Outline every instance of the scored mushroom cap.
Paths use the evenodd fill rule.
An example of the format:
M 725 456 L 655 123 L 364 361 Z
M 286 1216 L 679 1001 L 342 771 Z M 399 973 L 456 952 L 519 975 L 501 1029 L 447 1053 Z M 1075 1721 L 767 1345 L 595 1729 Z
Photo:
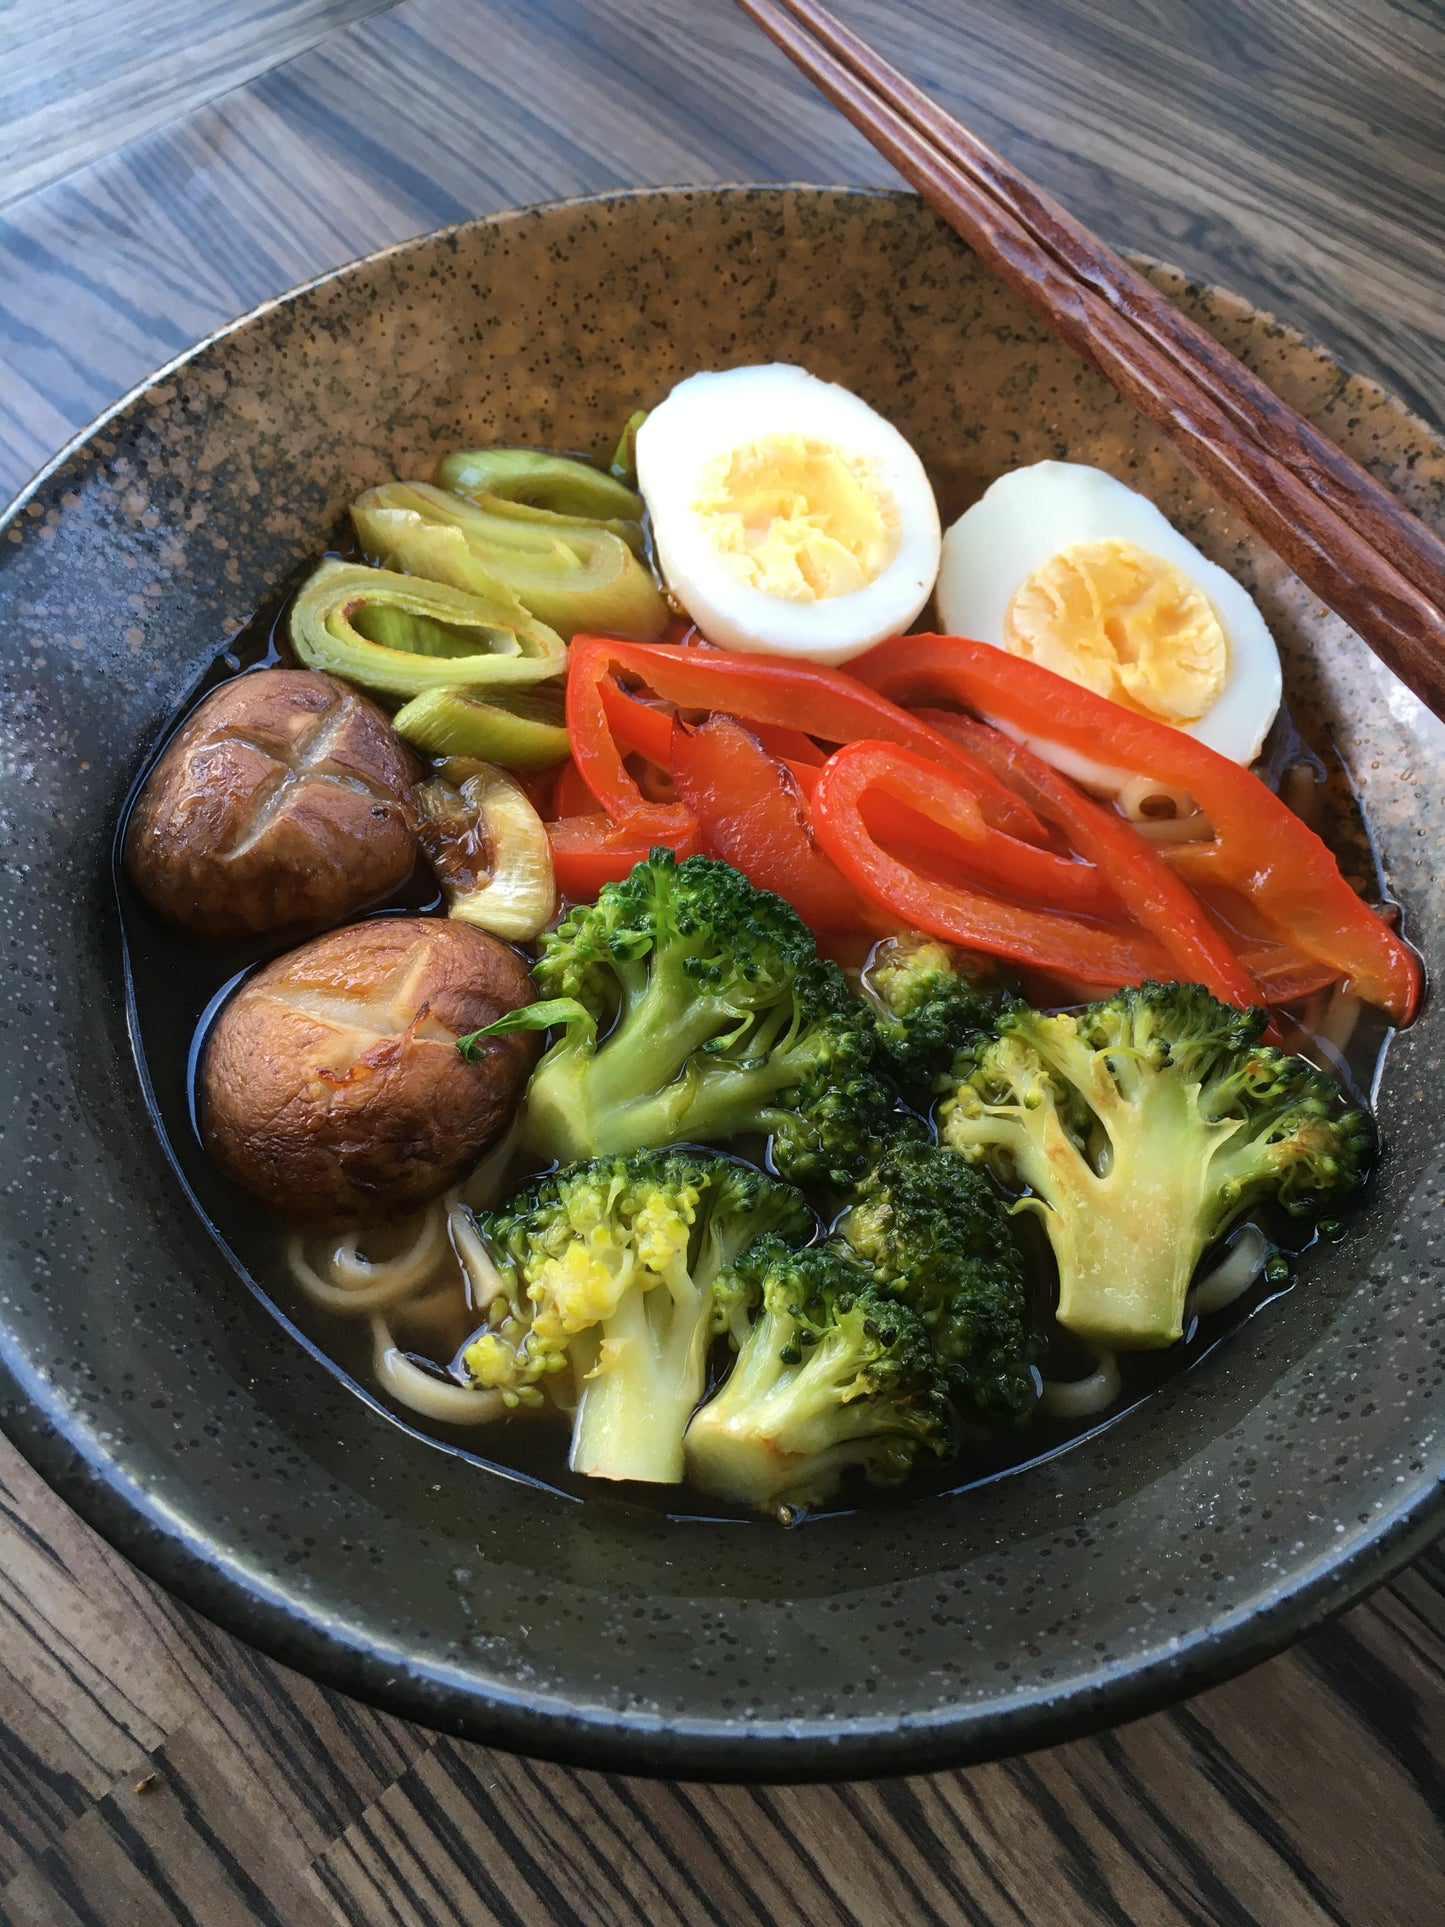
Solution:
M 534 1040 L 521 1034 L 489 1041 L 473 1063 L 462 1060 L 455 1041 L 533 998 L 527 963 L 505 944 L 475 927 L 440 919 L 383 917 L 330 933 L 276 960 L 252 977 L 225 1007 L 209 1039 L 202 1073 L 206 1146 L 227 1175 L 288 1218 L 320 1227 L 377 1222 L 423 1205 L 457 1181 L 504 1129 L 520 1100 L 535 1049 Z
M 411 808 L 414 763 L 380 709 L 336 678 L 309 671 L 271 669 L 234 678 L 206 698 L 167 746 L 143 788 L 126 835 L 126 864 L 136 887 L 159 914 L 197 938 L 226 941 L 348 918 L 397 889 L 414 866 L 416 847 Z

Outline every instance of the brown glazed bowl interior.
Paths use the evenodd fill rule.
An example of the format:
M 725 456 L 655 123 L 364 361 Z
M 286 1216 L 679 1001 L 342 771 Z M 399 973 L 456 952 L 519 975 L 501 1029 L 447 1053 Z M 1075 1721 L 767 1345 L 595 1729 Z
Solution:
M 771 187 L 633 193 L 490 218 L 363 261 L 258 313 L 167 369 L 65 453 L 0 528 L 4 1122 L 0 1132 L 0 1417 L 11 1437 L 74 1506 L 144 1569 L 232 1631 L 328 1682 L 449 1730 L 540 1754 L 638 1772 L 796 1778 L 916 1770 L 1046 1743 L 1201 1686 L 1266 1655 L 1400 1565 L 1441 1521 L 1441 1012 L 1434 1003 L 1392 1049 L 1378 1098 L 1387 1155 L 1346 1241 L 1315 1255 L 1300 1284 L 1159 1392 L 1059 1457 L 955 1497 L 898 1501 L 801 1527 L 680 1522 L 608 1497 L 575 1504 L 432 1444 L 382 1413 L 303 1344 L 212 1240 L 153 1132 L 130 1045 L 110 858 L 117 815 L 140 763 L 208 661 L 325 543 L 357 491 L 396 476 L 425 476 L 442 450 L 496 441 L 606 452 L 627 414 L 696 369 L 786 359 L 849 385 L 894 420 L 924 456 L 950 517 L 1003 469 L 1049 456 L 1100 464 L 1145 493 L 1256 594 L 1282 648 L 1289 699 L 1311 735 L 1336 743 L 1359 787 L 1390 885 L 1433 972 L 1445 940 L 1439 726 L 1176 459 L 1157 434 L 1043 329 L 958 240 L 908 196 Z M 1437 526 L 1445 526 L 1445 444 L 1392 400 L 1241 302 L 1152 268 L 1158 283 Z

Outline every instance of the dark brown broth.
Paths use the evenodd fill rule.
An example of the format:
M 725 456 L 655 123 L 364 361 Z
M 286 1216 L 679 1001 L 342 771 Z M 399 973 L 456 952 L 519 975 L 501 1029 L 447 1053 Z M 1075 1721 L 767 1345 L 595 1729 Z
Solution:
M 119 859 L 130 805 L 164 741 L 153 746 L 116 831 L 114 870 L 123 937 L 132 1041 L 146 1099 L 164 1148 L 230 1265 L 322 1363 L 378 1411 L 444 1450 L 463 1455 L 501 1477 L 534 1481 L 562 1499 L 640 1506 L 675 1518 L 753 1520 L 756 1514 L 671 1487 L 611 1486 L 574 1476 L 567 1467 L 565 1427 L 528 1416 L 480 1429 L 427 1423 L 374 1387 L 367 1321 L 333 1313 L 313 1303 L 292 1279 L 284 1256 L 285 1228 L 213 1168 L 198 1134 L 197 1077 L 207 1029 L 227 997 L 251 971 L 295 945 L 294 934 L 226 947 L 200 946 L 165 927 L 132 890 Z M 1284 1283 L 1261 1280 L 1225 1311 L 1193 1323 L 1182 1344 L 1167 1351 L 1122 1356 L 1123 1389 L 1117 1402 L 1100 1416 L 1064 1421 L 1039 1414 L 1019 1435 L 967 1447 L 958 1461 L 910 1482 L 910 1496 L 957 1493 L 1035 1465 L 1113 1425 L 1175 1375 L 1196 1367 L 1238 1325 L 1274 1304 L 1310 1274 L 1312 1236 L 1301 1245 L 1298 1225 L 1261 1219 L 1267 1238 L 1291 1257 L 1291 1277 Z M 1346 772 L 1329 746 L 1307 746 L 1284 710 L 1267 746 L 1261 772 L 1275 786 L 1290 764 L 1311 760 L 1324 778 L 1325 832 L 1347 871 L 1375 898 L 1384 894 L 1369 837 Z M 233 676 L 290 660 L 284 620 L 299 581 L 263 609 L 204 673 L 163 740 L 209 691 Z M 1368 1101 L 1377 1082 L 1390 1032 L 1378 1012 L 1364 1011 L 1346 1056 L 1308 1051 L 1345 1079 L 1358 1099 Z M 440 890 L 421 865 L 406 886 L 371 915 L 421 914 L 440 910 Z M 1090 1365 L 1062 1333 L 1044 1362 L 1051 1377 L 1086 1372 Z M 849 1506 L 876 1498 L 862 1482 L 845 1494 Z M 536 1168 L 519 1159 L 510 1176 L 519 1183 Z M 1038 1269 L 1045 1277 L 1050 1260 L 1039 1233 Z M 356 549 L 339 540 L 331 552 L 356 560 Z M 1311 1040 L 1302 1034 L 1290 1046 L 1307 1050 Z

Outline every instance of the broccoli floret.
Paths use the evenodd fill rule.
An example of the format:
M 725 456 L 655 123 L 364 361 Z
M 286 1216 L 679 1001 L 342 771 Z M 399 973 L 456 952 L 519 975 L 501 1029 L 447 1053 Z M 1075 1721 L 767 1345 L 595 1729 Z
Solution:
M 657 849 L 621 882 L 605 884 L 595 905 L 576 907 L 544 942 L 534 973 L 541 1001 L 502 1020 L 483 1035 L 561 1025 L 563 1032 L 538 1065 L 527 1090 L 525 1135 L 532 1150 L 561 1162 L 675 1142 L 714 1142 L 753 1132 L 770 1135 L 774 1167 L 790 1182 L 843 1187 L 865 1166 L 893 1108 L 892 1092 L 876 1073 L 872 1018 L 833 963 L 817 957 L 814 937 L 790 906 L 724 863 Z
M 683 1477 L 683 1433 L 705 1387 L 707 1355 L 714 1334 L 740 1328 L 744 1309 L 728 1267 L 753 1239 L 771 1231 L 802 1241 L 814 1233 L 814 1215 L 799 1192 L 738 1161 L 696 1152 L 676 1150 L 598 1159 L 545 1175 L 476 1221 L 504 1286 L 488 1308 L 488 1325 L 463 1350 L 460 1364 L 473 1382 L 519 1402 L 539 1402 L 539 1383 L 553 1373 L 570 1371 L 577 1395 L 570 1460 L 573 1470 L 596 1477 L 675 1483 Z
M 1017 1208 L 1039 1215 L 1059 1263 L 1059 1322 L 1099 1345 L 1157 1349 L 1181 1338 L 1186 1293 L 1202 1252 L 1242 1211 L 1269 1199 L 1302 1218 L 1334 1206 L 1361 1182 L 1375 1145 L 1369 1114 L 1349 1105 L 1336 1083 L 1306 1062 L 1260 1044 L 1266 1013 L 1227 1008 L 1200 986 L 1149 982 L 1071 1013 L 1048 1015 L 1021 1006 L 1001 1014 L 998 1037 L 976 1040 L 960 1054 L 939 1118 L 943 1143 L 972 1161 L 984 1161 L 1006 1182 L 1028 1188 Z
M 887 940 L 877 948 L 863 983 L 875 1012 L 878 1040 L 885 1068 L 901 1085 L 926 1086 L 950 1068 L 957 1053 L 973 1034 L 993 1031 L 1001 1011 L 1017 1000 L 1008 985 L 994 975 L 989 962 L 965 957 L 944 943 L 918 935 Z
M 835 1229 L 867 1267 L 878 1286 L 921 1317 L 962 1418 L 972 1427 L 994 1430 L 1018 1424 L 1033 1409 L 1039 1390 L 1032 1366 L 1038 1342 L 1031 1311 L 1024 1264 L 1006 1208 L 988 1177 L 951 1152 L 928 1142 L 896 1142 L 856 1188 L 853 1203 Z
M 764 1238 L 750 1248 L 735 1268 L 742 1289 L 755 1296 L 757 1310 L 734 1365 L 717 1394 L 697 1411 L 685 1439 L 688 1475 L 698 1486 L 724 1497 L 766 1509 L 825 1500 L 849 1468 L 860 1467 L 877 1483 L 901 1480 L 920 1459 L 946 1459 L 956 1445 L 946 1383 L 921 1318 L 882 1290 L 834 1244 L 796 1249 L 778 1238 Z

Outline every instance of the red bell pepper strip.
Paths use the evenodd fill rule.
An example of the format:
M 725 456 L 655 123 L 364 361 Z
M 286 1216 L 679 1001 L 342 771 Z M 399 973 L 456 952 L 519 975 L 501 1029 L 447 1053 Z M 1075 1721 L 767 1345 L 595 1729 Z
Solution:
M 1223 920 L 1235 952 L 1272 1006 L 1294 1003 L 1338 981 L 1338 971 L 1303 956 L 1289 946 L 1231 930 L 1227 915 Z M 941 857 L 951 864 L 949 880 L 957 880 L 959 849 L 955 833 L 930 823 L 916 811 L 876 793 L 863 803 L 864 822 L 891 854 L 942 881 L 929 867 L 930 860 Z M 1091 865 L 1065 862 L 1036 893 L 1041 904 L 1082 914 L 1120 915 L 1120 904 Z M 1031 763 L 1039 761 L 999 732 L 950 712 L 922 712 L 946 733 L 956 725 L 964 725 L 987 750 L 1005 744 L 1008 753 L 995 762 L 995 774 L 1022 776 L 1022 765 L 1011 753 L 1016 750 Z M 997 844 L 1010 843 L 1002 879 L 1006 894 L 1019 895 L 1023 886 L 1016 858 L 1025 848 L 1034 859 L 1044 854 L 999 836 Z M 1093 880 L 1095 901 L 1072 901 L 1056 887 L 1059 874 Z M 788 765 L 810 802 L 820 773 L 812 767 Z M 1141 952 L 1141 975 L 1167 974 L 1170 960 L 1161 952 L 1152 958 Z M 979 871 L 979 855 L 988 845 L 974 845 L 969 852 L 969 865 Z M 955 740 L 966 743 L 970 740 L 961 728 Z
M 643 798 L 627 777 L 611 736 L 600 749 L 595 738 L 605 733 L 605 711 L 598 685 L 615 669 L 640 678 L 660 699 L 684 709 L 723 711 L 748 724 L 799 730 L 832 744 L 863 738 L 899 742 L 953 770 L 979 798 L 987 822 L 1024 841 L 1047 843 L 1047 832 L 1025 802 L 951 741 L 841 671 L 755 654 L 621 642 L 606 637 L 576 636 L 569 646 L 567 717 L 575 758 L 590 788 L 609 813 L 623 821 Z
M 551 798 L 550 820 L 591 814 L 597 810 L 597 800 L 587 788 L 574 761 L 570 759 L 563 765 L 557 775 Z
M 566 718 L 574 762 L 588 790 L 611 820 L 627 824 L 649 845 L 656 841 L 676 847 L 676 841 L 695 834 L 696 820 L 683 805 L 648 800 L 627 768 L 609 724 L 603 685 L 612 679 L 611 652 L 624 646 L 574 646 L 569 651 Z
M 925 816 L 881 795 L 868 798 L 864 818 L 878 839 L 907 860 L 926 857 L 955 862 L 958 856 L 958 841 L 955 833 L 941 828 Z M 821 764 L 797 763 L 784 759 L 785 766 L 801 796 L 810 808 L 826 759 Z M 1021 846 L 1039 855 L 1036 845 Z
M 618 824 L 601 813 L 565 817 L 547 825 L 556 882 L 560 895 L 574 901 L 591 901 L 605 882 L 621 880 L 660 843 L 673 848 L 680 859 L 698 852 L 699 844 L 696 822 L 676 841 L 640 830 L 633 824 Z
M 1225 940 L 1153 851 L 1128 825 L 1075 794 L 1069 806 L 1074 845 L 1108 872 L 1142 930 L 1125 930 L 1008 902 L 959 883 L 922 876 L 888 855 L 871 836 L 864 818 L 863 799 L 878 791 L 954 830 L 960 839 L 960 862 L 990 835 L 974 799 L 951 773 L 897 746 L 857 742 L 838 751 L 825 768 L 813 798 L 814 823 L 823 848 L 855 886 L 913 926 L 967 946 L 1112 987 L 1158 974 L 1161 950 L 1177 976 L 1203 983 L 1218 996 L 1239 1006 L 1258 1002 L 1258 989 Z
M 1255 978 L 1271 1005 L 1284 1005 L 1296 1002 L 1338 982 L 1338 973 L 1330 966 L 1302 956 L 1290 947 L 1271 943 L 1243 944 L 1239 950 L 1241 960 Z
M 1097 869 L 1002 834 L 974 848 L 970 866 L 1008 893 L 1054 908 L 1118 917 L 1119 900 Z M 616 743 L 665 766 L 672 755 L 671 725 L 665 712 L 625 694 L 610 677 L 600 684 L 604 706 Z M 879 840 L 908 854 L 916 850 L 951 859 L 957 856 L 957 838 L 892 799 L 880 795 L 869 798 L 865 815 Z M 994 757 L 994 774 L 1021 790 L 1034 808 L 1038 802 L 1023 789 L 1029 766 L 1038 766 L 1051 781 L 1055 773 L 1007 738 L 968 719 L 939 712 L 938 727 L 974 755 L 980 749 Z M 805 798 L 810 798 L 825 756 L 801 731 L 760 727 L 749 734 L 785 766 Z M 844 927 L 813 920 L 781 884 L 766 884 L 789 898 L 814 928 Z M 680 789 L 679 799 L 702 813 L 702 807 Z M 712 853 L 729 856 L 720 846 Z M 747 863 L 736 865 L 751 875 Z
M 638 753 L 664 768 L 669 767 L 673 717 L 671 710 L 643 702 L 622 690 L 612 675 L 601 679 L 599 686 L 604 712 L 615 742 L 625 750 Z
M 1242 1005 L 1260 1002 L 1258 989 L 1234 946 L 1188 889 L 1178 890 L 1174 873 L 1156 849 L 1113 810 L 1097 804 L 1024 745 L 1011 742 L 999 732 L 961 717 L 955 719 L 959 739 L 988 756 L 998 769 L 1006 770 L 1037 813 L 1066 836 L 1070 847 L 1093 860 L 1096 875 L 1108 878 L 1125 910 L 1168 953 L 1178 977 L 1202 982 L 1224 1001 Z
M 956 833 L 930 820 L 924 813 L 889 795 L 874 792 L 863 803 L 863 817 L 871 834 L 896 854 L 911 858 L 914 854 L 964 866 L 973 876 L 1008 896 L 1048 908 L 1120 921 L 1125 913 L 1117 895 L 1094 864 L 1072 861 L 1068 856 L 1022 842 L 997 830 L 962 853 Z
M 766 724 L 755 724 L 753 730 L 758 739 L 771 755 L 791 765 L 798 764 L 806 767 L 821 768 L 827 759 L 827 753 L 816 744 L 811 737 L 800 730 L 777 727 Z
M 541 817 L 556 813 L 552 806 L 556 784 L 567 764 L 562 762 L 531 770 L 511 770 L 507 772 L 518 785 Z
M 674 722 L 670 759 L 679 797 L 697 815 L 703 852 L 729 862 L 757 886 L 785 898 L 813 931 L 895 930 L 896 920 L 881 918 L 871 902 L 864 901 L 819 848 L 810 825 L 807 804 L 784 764 L 766 751 L 757 737 L 730 716 L 715 714 L 697 726 Z
M 1051 768 L 1040 757 L 1001 731 L 959 712 L 920 707 L 910 711 L 992 770 L 993 774 L 1037 808 L 1032 780 L 1038 768 Z M 1055 847 L 1067 848 L 1067 840 L 1055 830 Z
M 1227 886 L 1202 887 L 1190 884 L 1210 919 L 1222 930 L 1272 1006 L 1289 1005 L 1339 982 L 1341 973 L 1334 967 L 1303 955 L 1293 946 L 1281 943 L 1249 899 Z M 1174 857 L 1178 845 L 1156 845 L 1161 855 L 1177 870 Z
M 913 636 L 879 646 L 849 666 L 866 683 L 900 702 L 952 701 L 964 704 L 992 721 L 1190 792 L 1215 832 L 1211 844 L 1179 847 L 1190 853 L 1177 862 L 1186 875 L 1208 874 L 1246 894 L 1285 942 L 1346 978 L 1351 991 L 1386 1011 L 1396 1024 L 1408 1023 L 1418 1006 L 1423 978 L 1416 955 L 1353 891 L 1326 845 L 1253 774 L 1178 729 L 1135 713 L 1044 668 L 988 645 L 957 637 Z
M 958 854 L 982 844 L 990 833 L 974 796 L 949 772 L 888 744 L 861 742 L 840 749 L 825 768 L 813 796 L 814 825 L 820 842 L 847 878 L 908 925 L 960 945 L 1111 988 L 1154 974 L 1157 951 L 1136 933 L 1010 903 L 961 882 L 948 882 L 923 874 L 881 848 L 868 830 L 864 802 L 881 794 L 902 801 L 955 834 Z
M 978 865 L 1004 889 L 1055 907 L 1102 914 L 1117 913 L 1118 902 L 1097 871 L 1009 837 L 1006 845 L 983 844 L 975 853 Z M 731 739 L 740 757 L 739 776 L 760 747 L 768 754 L 766 775 L 762 763 L 752 762 L 752 782 L 746 810 L 781 809 L 771 795 L 779 786 L 779 765 L 784 763 L 806 798 L 827 757 L 802 731 L 765 725 L 749 732 L 736 725 L 739 733 Z M 734 863 L 756 882 L 786 897 L 814 929 L 863 928 L 866 922 L 853 890 L 841 899 L 834 884 L 809 892 L 805 880 L 810 868 L 803 846 L 791 868 L 798 890 L 806 893 L 815 913 L 781 881 L 767 881 L 723 843 L 728 840 L 745 852 L 752 838 L 741 829 L 733 838 L 703 836 L 703 848 Z M 677 742 L 669 714 L 624 692 L 611 675 L 599 681 L 603 707 L 615 742 L 622 750 L 637 752 L 681 777 L 674 759 Z M 869 821 L 883 840 L 949 856 L 956 854 L 956 841 L 918 815 L 881 796 L 869 802 Z M 948 717 L 949 726 L 958 723 L 1005 746 L 998 775 L 1011 768 L 1009 740 L 964 718 Z M 707 808 L 719 809 L 697 799 L 679 784 L 678 796 L 708 825 Z M 804 820 L 799 829 L 815 859 L 822 860 Z M 855 914 L 842 923 L 836 920 L 845 901 L 853 903 Z M 719 784 L 718 799 L 726 795 L 726 784 Z

